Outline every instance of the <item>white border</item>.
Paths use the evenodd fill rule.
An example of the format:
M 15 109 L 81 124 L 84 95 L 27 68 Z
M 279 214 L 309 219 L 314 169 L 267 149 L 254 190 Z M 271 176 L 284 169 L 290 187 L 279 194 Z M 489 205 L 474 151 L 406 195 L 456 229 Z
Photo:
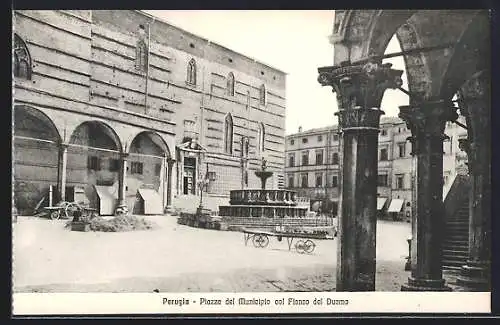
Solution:
M 292 313 L 443 313 L 491 313 L 491 292 L 354 292 L 348 293 L 336 292 L 318 293 L 289 292 L 286 293 L 100 293 L 13 293 L 13 315 L 63 315 L 76 314 L 80 315 L 99 314 L 103 315 L 136 314 L 216 314 L 225 313 L 230 314 L 239 313 L 243 314 Z M 243 305 L 238 303 L 239 298 L 254 299 L 255 304 L 247 304 Z M 294 303 L 289 299 L 308 300 L 308 305 Z M 200 303 L 202 299 L 214 301 L 218 300 L 220 304 Z M 281 299 L 284 304 L 276 304 Z M 331 303 L 336 299 L 338 303 Z

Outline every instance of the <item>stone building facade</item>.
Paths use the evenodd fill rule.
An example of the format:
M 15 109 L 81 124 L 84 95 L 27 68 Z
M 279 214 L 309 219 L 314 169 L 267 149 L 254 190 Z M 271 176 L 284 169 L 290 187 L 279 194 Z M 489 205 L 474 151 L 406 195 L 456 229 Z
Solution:
M 204 187 L 203 204 L 212 210 L 228 201 L 229 190 L 245 187 L 258 187 L 259 183 L 252 171 L 259 168 L 261 158 L 265 156 L 269 169 L 275 172 L 273 181 L 276 186 L 283 177 L 285 112 L 285 73 L 267 65 L 180 29 L 143 12 L 131 10 L 15 10 L 13 16 L 13 169 L 14 202 L 20 213 L 31 213 L 52 185 L 55 200 L 86 200 L 92 203 L 93 196 L 112 205 L 108 214 L 119 208 L 140 211 L 145 206 L 156 206 L 153 210 L 162 212 L 165 208 L 194 209 L 199 204 L 200 188 Z
M 340 182 L 339 167 L 341 163 L 340 137 L 337 124 L 329 127 L 318 128 L 302 131 L 286 136 L 285 150 L 286 154 L 285 176 L 287 189 L 296 190 L 299 196 L 310 198 L 313 210 L 321 206 L 323 211 L 337 215 Z M 410 217 L 412 212 L 413 195 L 412 186 L 415 175 L 414 159 L 411 155 L 411 145 L 407 138 L 412 136 L 404 121 L 397 117 L 381 117 L 378 144 L 378 172 L 377 187 L 378 203 L 377 208 L 383 216 L 390 210 L 398 217 Z M 444 133 L 449 137 L 443 144 L 443 179 L 445 191 L 450 187 L 457 173 L 464 165 L 466 161 L 466 155 L 459 147 L 459 140 L 467 138 L 467 131 L 455 123 L 448 122 Z M 461 121 L 466 122 L 462 116 Z

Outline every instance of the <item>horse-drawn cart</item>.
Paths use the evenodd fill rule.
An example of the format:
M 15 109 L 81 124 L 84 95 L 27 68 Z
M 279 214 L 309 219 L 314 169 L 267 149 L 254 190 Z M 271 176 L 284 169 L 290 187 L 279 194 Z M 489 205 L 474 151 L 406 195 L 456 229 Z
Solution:
M 286 238 L 289 251 L 294 247 L 298 253 L 304 254 L 305 253 L 312 253 L 316 247 L 316 243 L 312 240 L 333 240 L 336 235 L 335 229 L 332 229 L 334 234 L 328 234 L 328 232 L 314 233 L 308 233 L 301 231 L 270 231 L 255 229 L 250 229 L 244 228 L 242 231 L 244 235 L 245 246 L 247 246 L 250 239 L 255 247 L 260 248 L 266 248 L 269 244 L 269 237 L 276 237 L 279 242 L 282 238 Z M 294 244 L 294 239 L 298 239 Z

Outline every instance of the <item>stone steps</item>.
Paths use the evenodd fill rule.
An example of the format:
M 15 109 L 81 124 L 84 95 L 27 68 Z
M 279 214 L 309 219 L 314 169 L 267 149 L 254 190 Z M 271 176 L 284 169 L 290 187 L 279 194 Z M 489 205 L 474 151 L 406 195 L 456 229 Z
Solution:
M 448 218 L 445 222 L 445 227 L 442 256 L 443 256 L 443 269 L 458 269 L 466 263 L 468 257 L 469 223 L 469 203 L 467 199 L 463 201 L 461 206 L 455 215 Z

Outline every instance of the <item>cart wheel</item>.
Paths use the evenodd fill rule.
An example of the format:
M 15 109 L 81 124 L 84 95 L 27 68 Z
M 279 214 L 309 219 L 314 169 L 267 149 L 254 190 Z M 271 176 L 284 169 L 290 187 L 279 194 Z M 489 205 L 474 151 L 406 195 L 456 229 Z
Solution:
M 50 218 L 53 220 L 55 220 L 59 219 L 60 215 L 59 211 L 55 210 L 56 211 L 52 211 L 50 214 Z
M 305 245 L 304 241 L 300 240 L 295 244 L 296 251 L 297 249 L 297 252 L 302 254 L 305 253 L 306 249 L 305 250 Z
M 310 253 L 312 253 L 314 250 L 316 245 L 315 244 L 312 240 L 307 240 L 304 244 L 304 248 L 305 252 Z
M 73 217 L 74 212 L 79 209 L 80 209 L 80 207 L 77 203 L 71 202 L 69 202 L 65 207 L 64 211 L 66 219 L 72 219 Z
M 255 235 L 253 238 L 253 243 L 255 247 L 257 247 L 264 248 L 268 246 L 269 242 L 267 235 L 263 235 L 259 234 L 260 235 Z

